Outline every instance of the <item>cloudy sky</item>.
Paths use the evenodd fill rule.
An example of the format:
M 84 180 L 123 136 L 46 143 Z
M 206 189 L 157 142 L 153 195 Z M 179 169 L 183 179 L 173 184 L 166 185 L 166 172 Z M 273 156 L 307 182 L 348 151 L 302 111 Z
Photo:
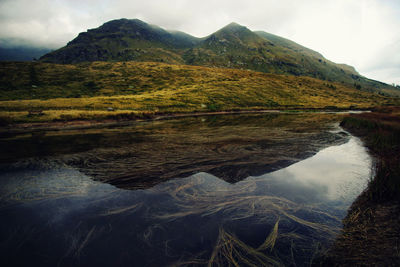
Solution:
M 167 29 L 183 31 L 198 37 L 203 37 L 234 21 L 247 27 L 252 30 L 262 30 L 288 38 L 321 53 L 328 59 L 338 63 L 344 63 L 354 66 L 362 75 L 389 83 L 400 84 L 400 0 L 233 0 L 95 0 L 0 0 L 0 47 L 25 44 L 41 47 L 59 48 L 75 37 L 80 32 L 97 27 L 109 20 L 121 18 L 136 18 Z

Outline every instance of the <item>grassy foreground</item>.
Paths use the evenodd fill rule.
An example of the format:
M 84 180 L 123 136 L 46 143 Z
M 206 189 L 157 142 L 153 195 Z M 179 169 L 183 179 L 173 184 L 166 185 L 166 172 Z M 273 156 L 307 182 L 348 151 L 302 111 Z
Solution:
M 375 157 L 375 168 L 374 176 L 370 181 L 367 188 L 353 204 L 343 222 L 344 226 L 343 230 L 332 249 L 326 256 L 322 265 L 353 266 L 400 266 L 400 260 L 400 134 L 400 108 L 386 108 L 370 113 L 353 115 L 343 120 L 342 126 L 354 134 L 360 136 Z
M 399 98 L 392 98 L 358 90 L 353 85 L 324 81 L 308 77 L 268 74 L 244 70 L 150 63 L 126 62 L 96 62 L 71 65 L 62 65 L 46 63 L 2 62 L 0 66 L 0 120 L 2 124 L 24 122 L 42 122 L 75 120 L 135 118 L 161 113 L 201 112 L 210 111 L 239 110 L 325 108 L 354 108 L 359 109 L 399 103 Z

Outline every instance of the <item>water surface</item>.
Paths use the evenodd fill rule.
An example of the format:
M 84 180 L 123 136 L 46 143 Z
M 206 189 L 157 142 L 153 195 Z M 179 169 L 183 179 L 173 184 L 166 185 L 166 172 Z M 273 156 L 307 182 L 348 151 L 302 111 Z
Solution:
M 294 115 L 249 115 L 193 118 L 142 124 L 129 127 L 82 132 L 56 133 L 43 133 L 40 137 L 31 135 L 10 137 L 1 140 L 6 147 L 25 146 L 29 154 L 24 157 L 15 152 L 12 156 L 13 160 L 3 164 L 0 172 L 1 261 L 11 265 L 25 264 L 47 266 L 63 266 L 80 265 L 107 266 L 224 265 L 236 263 L 240 265 L 310 265 L 318 253 L 327 248 L 337 235 L 348 207 L 365 186 L 370 172 L 371 160 L 359 140 L 341 131 L 332 115 Z M 35 151 L 41 144 L 46 148 L 37 155 Z

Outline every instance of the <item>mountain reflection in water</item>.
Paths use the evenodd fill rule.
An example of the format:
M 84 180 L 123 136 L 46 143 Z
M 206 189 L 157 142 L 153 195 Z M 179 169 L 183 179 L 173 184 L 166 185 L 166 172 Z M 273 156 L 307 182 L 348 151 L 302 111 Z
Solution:
M 313 115 L 292 115 L 276 119 L 266 116 L 234 117 L 221 119 L 226 125 L 216 122 L 221 118 L 204 118 L 188 119 L 181 121 L 153 123 L 138 130 L 142 137 L 140 142 L 113 147 L 105 145 L 81 152 L 71 151 L 62 155 L 52 154 L 40 160 L 27 159 L 3 166 L 0 175 L 1 248 L 0 260 L 8 266 L 22 264 L 49 266 L 93 265 L 106 266 L 224 265 L 236 263 L 240 265 L 309 265 L 315 256 L 332 242 L 339 230 L 347 208 L 365 186 L 369 176 L 371 161 L 358 139 L 333 130 L 331 122 L 324 124 Z M 315 153 L 319 149 L 323 149 L 314 156 L 274 172 L 264 173 L 278 168 L 284 153 L 288 164 Z M 144 186 L 135 185 L 131 180 L 156 177 L 156 173 L 168 174 Z M 91 172 L 96 179 L 105 181 L 106 174 L 112 176 L 112 185 L 90 179 Z M 115 180 L 122 172 L 129 175 L 120 184 Z M 152 165 L 143 167 L 128 156 L 129 152 L 136 161 Z M 179 177 L 186 173 L 196 173 L 183 178 L 170 179 L 175 175 Z M 148 188 L 145 190 L 126 190 L 118 188 Z M 179 157 L 178 151 L 183 158 L 175 165 L 171 164 Z M 193 124 L 207 123 L 194 130 Z M 135 145 L 143 155 L 133 153 Z M 195 165 L 208 159 L 209 164 Z M 100 169 L 104 177 L 95 171 Z M 120 171 L 119 166 L 129 169 Z M 214 160 L 217 166 L 211 167 Z M 280 159 L 274 161 L 273 155 Z M 223 180 L 216 173 L 222 174 Z
M 231 183 L 239 181 L 249 176 L 255 176 L 280 169 L 312 155 L 326 146 L 347 142 L 348 136 L 338 133 L 331 133 L 332 123 L 339 116 L 330 114 L 265 114 L 261 115 L 238 115 L 186 118 L 164 121 L 143 122 L 130 127 L 81 131 L 36 133 L 31 135 L 19 136 L 0 141 L 7 152 L 2 154 L 7 158 L 26 156 L 38 156 L 50 158 L 51 162 L 57 161 L 74 167 L 97 180 L 103 181 L 125 189 L 144 189 L 173 178 L 186 177 L 199 172 L 207 172 Z

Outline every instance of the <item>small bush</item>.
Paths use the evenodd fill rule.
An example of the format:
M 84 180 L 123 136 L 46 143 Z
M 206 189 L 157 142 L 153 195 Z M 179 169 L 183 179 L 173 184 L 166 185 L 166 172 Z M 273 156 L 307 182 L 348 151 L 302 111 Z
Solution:
M 220 110 L 220 105 L 217 104 L 213 102 L 207 104 L 207 109 L 211 111 L 216 111 Z

